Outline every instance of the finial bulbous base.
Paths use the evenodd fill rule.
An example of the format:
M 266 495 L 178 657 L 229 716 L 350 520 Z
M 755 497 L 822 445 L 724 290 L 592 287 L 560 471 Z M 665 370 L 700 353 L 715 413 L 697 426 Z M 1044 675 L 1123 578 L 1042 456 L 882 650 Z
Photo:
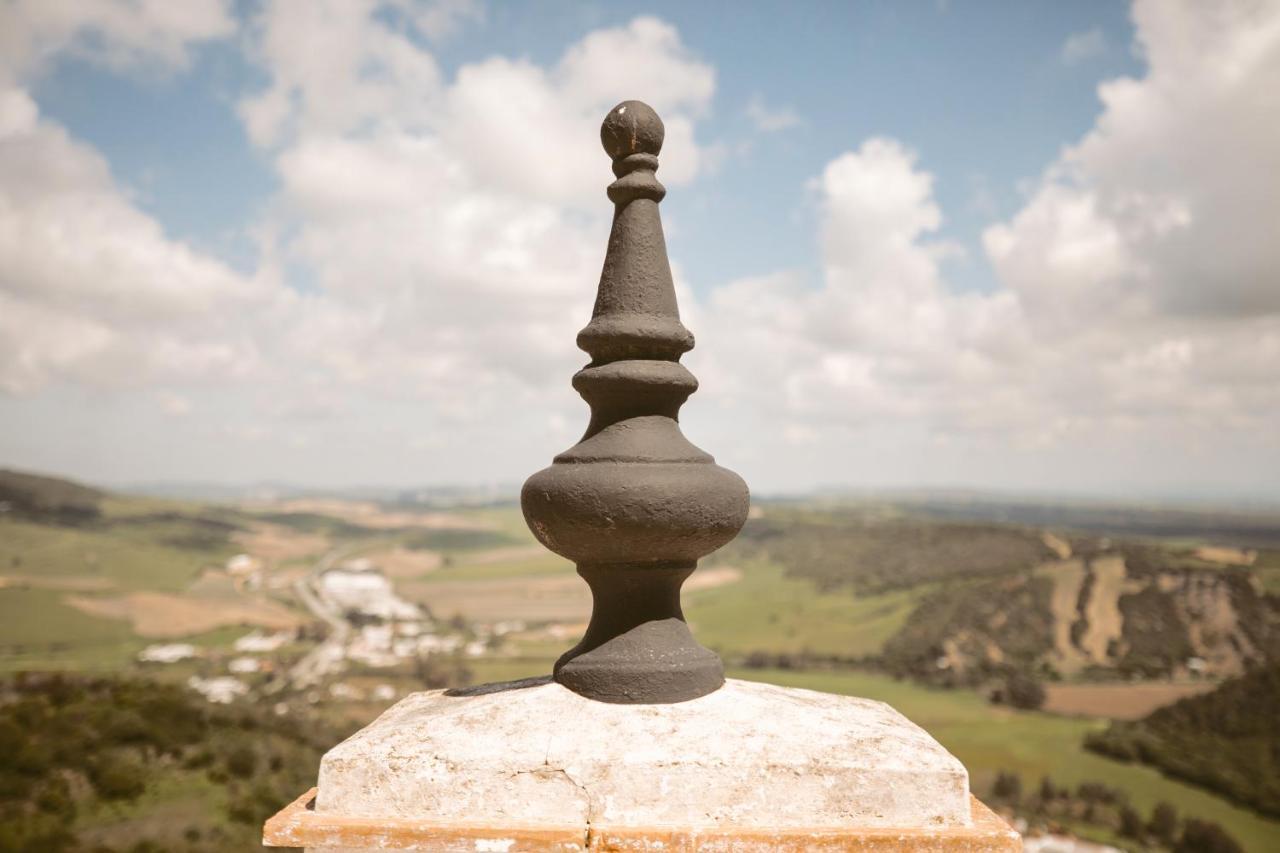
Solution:
M 596 650 L 576 655 L 571 650 L 557 662 L 553 676 L 556 682 L 584 697 L 613 704 L 669 704 L 694 700 L 714 692 L 725 683 L 723 663 L 717 655 L 696 643 L 685 622 L 676 618 L 657 623 L 648 623 Z M 669 646 L 672 652 L 654 654 Z
M 553 672 L 556 681 L 584 697 L 616 704 L 672 703 L 692 700 L 711 693 L 724 683 L 724 668 L 718 656 L 696 643 L 680 609 L 680 587 L 696 567 L 693 563 L 623 565 L 580 564 L 578 571 L 593 590 L 592 619 L 581 642 L 558 660 Z

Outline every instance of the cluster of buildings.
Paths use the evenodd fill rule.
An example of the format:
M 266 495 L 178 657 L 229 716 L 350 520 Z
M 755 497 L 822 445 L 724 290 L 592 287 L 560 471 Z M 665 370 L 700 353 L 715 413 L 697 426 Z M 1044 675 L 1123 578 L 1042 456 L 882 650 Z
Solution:
M 379 670 L 402 666 L 431 655 L 481 657 L 505 636 L 526 629 L 523 622 L 511 620 L 491 625 L 479 625 L 465 631 L 433 619 L 425 609 L 398 596 L 391 581 L 371 561 L 359 557 L 321 571 L 298 583 L 299 596 L 314 615 L 328 624 L 327 636 L 284 672 L 293 687 L 306 689 L 328 680 L 328 697 L 342 701 L 389 700 L 397 694 L 390 684 L 382 684 L 373 689 L 360 689 L 336 678 L 352 663 Z M 137 655 L 141 663 L 163 665 L 210 657 L 215 667 L 201 665 L 202 674 L 189 677 L 188 685 L 214 703 L 229 703 L 250 693 L 248 677 L 275 672 L 281 663 L 276 653 L 306 637 L 306 632 L 254 630 L 235 640 L 231 654 L 210 655 L 194 644 L 178 642 L 149 645 Z M 241 554 L 230 559 L 224 569 L 244 591 L 262 588 L 265 582 L 264 565 L 258 558 Z M 319 695 L 311 690 L 308 701 L 318 701 Z M 209 676 L 210 668 L 221 671 Z

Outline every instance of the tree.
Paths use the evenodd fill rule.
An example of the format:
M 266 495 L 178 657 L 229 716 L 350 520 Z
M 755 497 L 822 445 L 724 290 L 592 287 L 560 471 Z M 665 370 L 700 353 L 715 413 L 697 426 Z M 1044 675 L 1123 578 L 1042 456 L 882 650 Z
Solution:
M 993 786 L 993 797 L 998 800 L 1016 804 L 1021 797 L 1022 789 L 1020 777 L 1015 773 L 999 771 Z
M 1215 823 L 1192 818 L 1185 822 L 1182 834 L 1178 842 L 1173 848 L 1173 853 L 1244 853 L 1242 846 L 1220 826 Z
M 1014 671 L 1006 677 L 1003 693 L 1011 707 L 1027 710 L 1035 710 L 1040 708 L 1044 703 L 1046 696 L 1045 690 L 1038 680 L 1027 673 L 1020 671 Z
M 252 748 L 246 744 L 241 744 L 232 748 L 225 757 L 226 768 L 231 775 L 243 779 L 248 778 L 255 773 L 258 763 L 257 756 Z
M 1155 805 L 1148 826 L 1149 831 L 1167 846 L 1172 846 L 1177 835 L 1178 823 L 1178 816 L 1176 808 L 1171 804 L 1165 801 L 1160 801 Z
M 100 797 L 106 800 L 133 800 L 143 793 L 146 787 L 146 773 L 141 763 L 131 756 L 121 753 L 109 752 L 100 756 L 90 768 L 89 776 Z
M 1145 834 L 1145 829 L 1140 814 L 1128 804 L 1120 808 L 1118 832 L 1121 836 L 1141 841 Z

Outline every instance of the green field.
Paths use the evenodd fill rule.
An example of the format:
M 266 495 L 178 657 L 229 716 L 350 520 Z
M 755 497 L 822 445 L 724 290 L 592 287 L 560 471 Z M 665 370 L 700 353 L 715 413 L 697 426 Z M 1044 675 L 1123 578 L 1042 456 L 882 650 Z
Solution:
M 121 590 L 179 591 L 195 579 L 203 566 L 224 560 L 236 552 L 230 544 L 214 542 L 198 544 L 184 538 L 192 533 L 189 526 L 177 521 L 114 524 L 100 528 L 83 528 L 54 526 L 13 519 L 0 520 L 0 575 L 47 578 L 79 578 L 108 583 Z M 165 544 L 166 540 L 187 543 L 187 547 Z
M 744 574 L 739 582 L 686 594 L 684 610 L 701 643 L 725 655 L 737 657 L 756 652 L 861 658 L 878 653 L 888 639 L 901 628 L 919 599 L 930 590 L 926 587 L 863 596 L 846 589 L 823 594 L 809 581 L 786 576 L 782 568 L 766 560 L 753 560 L 737 566 Z

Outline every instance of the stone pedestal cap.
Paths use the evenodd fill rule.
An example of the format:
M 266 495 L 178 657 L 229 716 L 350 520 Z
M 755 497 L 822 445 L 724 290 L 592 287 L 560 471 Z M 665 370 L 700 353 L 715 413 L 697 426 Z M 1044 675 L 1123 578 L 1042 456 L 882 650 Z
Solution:
M 705 697 L 682 703 L 626 706 L 589 700 L 545 678 L 457 691 L 419 693 L 409 696 L 323 758 L 314 807 L 280 819 L 276 837 L 327 851 L 374 849 L 358 839 L 381 838 L 376 849 L 563 850 L 575 849 L 722 850 L 1015 850 L 1016 835 L 982 808 L 975 824 L 965 768 L 924 731 L 882 702 L 734 680 Z M 950 840 L 943 845 L 884 847 L 885 839 Z M 306 839 L 296 834 L 309 826 L 331 833 Z M 397 832 L 404 833 L 404 847 L 388 846 Z
M 446 822 L 484 819 L 519 825 L 578 825 L 770 828 L 961 826 L 969 822 L 967 774 L 963 766 L 924 731 L 882 702 L 734 680 L 700 700 L 668 705 L 622 706 L 588 700 L 557 684 L 537 680 L 465 691 L 418 693 L 404 699 L 368 727 L 327 753 L 321 764 L 316 812 L 368 817 L 409 816 Z

